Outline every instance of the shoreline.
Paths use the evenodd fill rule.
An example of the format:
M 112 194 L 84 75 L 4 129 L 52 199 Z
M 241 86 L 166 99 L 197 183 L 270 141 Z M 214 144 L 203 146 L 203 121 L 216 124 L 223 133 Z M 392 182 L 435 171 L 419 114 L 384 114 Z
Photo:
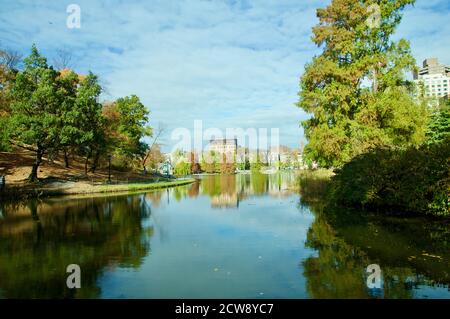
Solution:
M 0 202 L 18 199 L 28 199 L 44 197 L 52 197 L 70 195 L 83 195 L 96 194 L 119 193 L 123 193 L 139 191 L 156 190 L 169 188 L 191 184 L 191 183 L 195 182 L 195 178 L 179 180 L 144 183 L 134 183 L 110 185 L 106 184 L 98 185 L 94 185 L 84 182 L 59 182 L 56 184 L 63 184 L 60 186 L 52 187 L 49 185 L 40 187 L 35 185 L 30 185 L 10 186 L 1 192 L 0 193 Z

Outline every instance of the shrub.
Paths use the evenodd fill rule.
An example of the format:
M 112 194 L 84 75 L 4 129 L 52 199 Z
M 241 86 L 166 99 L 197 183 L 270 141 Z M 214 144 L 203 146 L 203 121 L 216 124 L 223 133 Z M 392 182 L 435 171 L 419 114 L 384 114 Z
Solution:
M 400 209 L 409 212 L 429 213 L 440 216 L 450 216 L 449 202 L 450 188 L 450 140 L 448 139 L 442 143 L 403 150 L 395 149 L 377 149 L 357 157 L 336 171 L 336 175 L 332 179 L 331 191 L 330 195 L 332 200 L 345 205 L 354 205 Z

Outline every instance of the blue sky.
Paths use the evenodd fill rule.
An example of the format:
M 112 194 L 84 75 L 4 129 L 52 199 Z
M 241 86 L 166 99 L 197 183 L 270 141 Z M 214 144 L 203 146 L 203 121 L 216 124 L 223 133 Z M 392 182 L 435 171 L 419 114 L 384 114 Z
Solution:
M 195 119 L 202 119 L 204 128 L 251 127 L 280 128 L 280 143 L 296 148 L 304 138 L 299 122 L 308 116 L 293 104 L 297 101 L 298 83 L 306 62 L 319 52 L 310 40 L 312 26 L 317 23 L 315 9 L 326 5 L 331 1 L 313 0 L 242 0 L 116 1 L 44 0 L 38 1 L 0 0 L 0 45 L 28 54 L 32 42 L 51 61 L 57 49 L 70 50 L 76 59 L 74 67 L 80 74 L 90 70 L 99 75 L 107 90 L 103 98 L 110 100 L 135 93 L 151 111 L 150 125 L 165 124 L 166 132 L 163 141 L 169 149 L 174 142 L 169 139 L 171 130 L 178 127 L 192 128 Z M 414 6 L 407 9 L 395 38 L 403 37 L 410 40 L 413 52 L 419 64 L 424 58 L 433 56 L 450 65 L 449 45 L 450 41 L 450 2 L 446 0 L 418 0 Z M 68 29 L 66 8 L 73 2 L 81 7 L 81 29 Z

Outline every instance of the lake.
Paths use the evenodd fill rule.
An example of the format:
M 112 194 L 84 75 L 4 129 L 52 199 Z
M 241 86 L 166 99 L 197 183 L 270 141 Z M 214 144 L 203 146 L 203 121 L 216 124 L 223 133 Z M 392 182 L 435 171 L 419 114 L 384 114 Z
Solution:
M 272 175 L 248 174 L 199 177 L 194 184 L 154 192 L 84 197 L 59 197 L 16 203 L 0 203 L 0 298 L 329 298 L 450 298 L 450 223 L 417 217 L 407 219 L 335 208 L 331 209 L 309 192 L 299 192 L 296 173 L 287 172 Z M 68 289 L 66 267 L 75 263 L 81 268 L 81 289 Z M 380 286 L 369 288 L 367 266 L 377 263 L 381 270 Z

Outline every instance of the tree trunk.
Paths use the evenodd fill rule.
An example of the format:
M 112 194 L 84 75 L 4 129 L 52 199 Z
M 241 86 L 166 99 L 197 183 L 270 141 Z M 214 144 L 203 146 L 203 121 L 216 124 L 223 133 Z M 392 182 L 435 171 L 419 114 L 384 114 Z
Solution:
M 96 169 L 97 168 L 100 156 L 99 152 L 96 152 L 93 163 L 91 167 L 91 172 L 94 173 L 95 173 Z
M 36 154 L 35 162 L 33 163 L 32 168 L 31 174 L 29 175 L 28 180 L 31 182 L 35 182 L 38 180 L 37 176 L 38 172 L 38 168 L 42 161 L 43 153 L 43 151 L 38 147 Z
M 90 155 L 88 155 L 87 157 L 86 155 L 85 164 L 85 175 L 89 174 L 88 173 L 88 166 Z
M 69 158 L 67 148 L 64 148 L 64 154 L 65 168 L 69 168 Z

